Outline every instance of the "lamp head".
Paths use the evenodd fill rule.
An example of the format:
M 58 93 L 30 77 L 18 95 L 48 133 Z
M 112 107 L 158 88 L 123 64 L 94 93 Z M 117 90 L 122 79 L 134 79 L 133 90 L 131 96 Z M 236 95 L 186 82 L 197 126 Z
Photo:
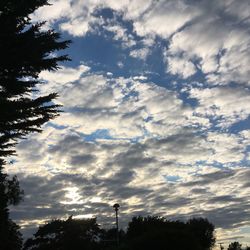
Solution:
M 116 210 L 118 210 L 120 206 L 117 202 L 116 204 L 113 205 L 113 208 Z

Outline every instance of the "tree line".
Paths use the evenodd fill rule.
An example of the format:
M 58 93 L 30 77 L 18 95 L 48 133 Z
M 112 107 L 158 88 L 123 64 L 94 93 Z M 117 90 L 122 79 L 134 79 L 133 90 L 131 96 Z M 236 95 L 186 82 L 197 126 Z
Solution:
M 185 223 L 180 221 L 170 221 L 160 217 L 153 216 L 143 217 L 140 216 L 132 218 L 128 225 L 127 231 L 119 230 L 119 238 L 116 237 L 116 228 L 106 230 L 101 228 L 97 223 L 95 218 L 89 219 L 74 219 L 70 217 L 66 220 L 53 220 L 39 228 L 32 238 L 28 239 L 24 245 L 24 250 L 49 250 L 56 249 L 67 250 L 71 249 L 78 250 L 102 250 L 109 249 L 130 250 L 137 249 L 150 250 L 154 249 L 163 250 L 169 249 L 184 250 L 200 250 L 211 249 L 214 245 L 215 241 L 214 232 L 214 226 L 208 220 L 201 218 L 194 218 L 189 220 Z
M 185 222 L 179 221 L 170 221 L 163 217 L 153 216 L 142 217 L 142 216 L 133 217 L 131 221 L 128 223 L 127 230 L 119 230 L 117 239 L 117 228 L 104 229 L 97 223 L 96 218 L 84 219 L 74 219 L 71 215 L 68 219 L 64 220 L 59 219 L 53 220 L 39 227 L 36 233 L 30 238 L 25 241 L 23 250 L 52 250 L 56 249 L 65 250 L 73 249 L 78 250 L 150 250 L 154 249 L 161 250 L 208 250 L 213 248 L 216 242 L 214 229 L 214 225 L 204 218 L 192 218 Z M 239 242 L 231 242 L 226 250 L 250 250 L 250 247 L 243 248 Z M 221 244 L 221 249 L 225 248 Z

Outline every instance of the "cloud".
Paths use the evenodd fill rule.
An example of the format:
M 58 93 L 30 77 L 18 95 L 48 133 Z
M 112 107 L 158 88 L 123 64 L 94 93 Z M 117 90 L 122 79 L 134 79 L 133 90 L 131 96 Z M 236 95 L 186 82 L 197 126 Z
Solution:
M 132 57 L 139 58 L 143 60 L 145 60 L 150 52 L 148 48 L 141 48 L 143 49 L 138 49 L 130 51 L 130 54 L 128 54 Z
M 200 14 L 200 11 L 194 6 L 187 5 L 184 1 L 178 1 L 161 1 L 155 2 L 151 7 L 146 13 L 135 20 L 134 25 L 135 30 L 138 35 L 143 36 L 153 33 L 162 37 L 167 38 L 181 28 L 188 22 Z
M 110 32 L 114 33 L 113 39 L 117 41 L 121 41 L 122 42 L 122 46 L 125 48 L 133 47 L 136 43 L 135 39 L 132 34 L 128 34 L 127 29 L 123 27 L 122 26 L 117 24 L 117 20 L 114 20 L 114 22 L 108 22 L 107 24 L 103 25 L 105 30 L 109 31 Z
M 168 62 L 167 71 L 171 73 L 171 74 L 175 74 L 179 75 L 183 78 L 187 78 L 191 76 L 196 73 L 196 69 L 194 64 L 190 61 L 188 61 L 182 58 L 174 57 L 168 57 L 167 60 Z
M 61 65 L 59 70 L 54 72 L 52 71 L 42 71 L 39 76 L 39 78 L 43 81 L 49 82 L 49 84 L 43 84 L 40 89 L 42 93 L 46 93 L 57 92 L 69 84 L 77 80 L 79 80 L 82 74 L 88 72 L 90 68 L 88 66 L 84 65 L 80 65 L 76 68 L 74 68 L 62 66 Z
M 78 131 L 87 134 L 91 134 L 98 130 L 103 129 L 109 130 L 110 135 L 117 138 L 131 138 L 144 136 L 145 132 L 152 134 L 163 136 L 170 131 L 174 131 L 179 128 L 184 126 L 199 122 L 196 118 L 189 119 L 192 115 L 192 111 L 190 107 L 184 105 L 174 92 L 150 83 L 146 83 L 144 77 L 142 83 L 140 78 L 112 78 L 112 76 L 107 77 L 101 74 L 90 74 L 86 66 L 81 65 L 77 69 L 67 68 L 62 68 L 60 72 L 56 73 L 44 73 L 41 77 L 50 83 L 41 90 L 44 91 L 51 91 L 51 88 L 58 92 L 60 96 L 58 100 L 64 107 L 65 112 L 53 122 L 60 126 L 72 126 Z M 66 83 L 67 79 L 68 83 L 62 86 L 59 81 L 62 77 Z
M 121 213 L 120 218 L 123 225 L 125 225 L 129 216 L 148 213 L 167 217 L 173 219 L 186 219 L 192 216 L 205 216 L 214 223 L 218 228 L 224 228 L 224 233 L 233 228 L 243 225 L 249 225 L 248 216 L 249 218 L 250 208 L 248 203 L 249 193 L 246 189 L 242 188 L 249 179 L 249 169 L 245 168 L 241 169 L 228 169 L 222 170 L 214 169 L 208 174 L 204 168 L 205 173 L 197 175 L 191 172 L 195 169 L 189 168 L 189 179 L 184 182 L 171 183 L 167 183 L 164 179 L 156 181 L 155 175 L 161 168 L 157 167 L 159 163 L 154 159 L 150 162 L 145 161 L 145 166 L 141 165 L 133 164 L 133 154 L 142 156 L 137 147 L 129 146 L 129 150 L 126 155 L 122 153 L 121 149 L 126 147 L 117 144 L 106 149 L 110 154 L 115 153 L 116 157 L 112 164 L 107 160 L 106 170 L 110 173 L 108 175 L 98 174 L 102 168 L 96 168 L 97 173 L 83 173 L 79 174 L 69 173 L 58 173 L 48 177 L 24 175 L 20 176 L 21 186 L 26 189 L 25 201 L 13 210 L 12 208 L 12 217 L 17 220 L 26 228 L 27 223 L 32 224 L 41 223 L 49 218 L 64 217 L 70 214 L 77 216 L 84 215 L 97 216 L 101 223 L 110 223 L 113 214 L 112 205 L 114 202 L 119 201 L 121 205 Z M 128 159 L 131 157 L 131 162 L 123 162 L 123 165 L 117 165 L 119 158 Z M 151 170 L 151 175 L 146 177 L 143 173 L 149 169 L 156 168 L 154 173 Z M 194 192 L 193 190 L 202 186 L 206 192 Z M 102 144 L 103 153 L 108 145 Z M 171 166 L 168 166 L 168 172 L 171 173 Z M 139 172 L 135 171 L 138 167 L 142 170 Z M 60 151 L 62 156 L 67 151 Z M 179 172 L 180 176 L 182 172 L 180 168 Z M 27 211 L 33 211 L 28 214 Z
M 206 76 L 208 81 L 213 84 L 227 84 L 232 81 L 243 84 L 249 84 L 249 71 L 247 67 L 245 67 L 249 62 L 248 54 L 250 41 L 249 38 L 249 31 L 239 24 L 242 18 L 238 12 L 239 16 L 221 18 L 224 11 L 222 8 L 226 5 L 214 3 L 214 6 L 208 15 L 205 11 L 206 6 L 205 4 L 200 6 L 203 13 L 197 20 L 180 31 L 174 34 L 170 40 L 170 44 L 167 56 L 168 60 L 172 60 L 168 56 L 173 56 L 171 58 L 180 57 L 187 62 L 193 60 L 197 62 L 197 65 Z M 232 6 L 226 6 L 228 7 L 227 11 L 230 12 Z M 246 2 L 242 2 L 242 6 L 245 4 L 246 9 Z
M 247 119 L 249 115 L 250 101 L 249 92 L 247 88 L 239 87 L 216 87 L 212 88 L 191 88 L 189 92 L 191 98 L 196 98 L 200 104 L 197 107 L 195 112 L 202 116 L 211 118 L 217 120 L 217 125 L 223 128 L 228 128 L 233 124 L 240 121 Z
M 84 36 L 89 32 L 95 32 L 95 26 L 99 26 L 114 34 L 112 39 L 121 41 L 124 48 L 132 47 L 139 43 L 140 39 L 147 39 L 157 36 L 166 41 L 169 45 L 166 46 L 167 52 L 164 59 L 168 66 L 167 71 L 182 78 L 186 78 L 194 74 L 198 69 L 203 73 L 210 84 L 217 85 L 225 85 L 231 82 L 249 85 L 249 69 L 245 66 L 249 64 L 249 48 L 250 44 L 249 33 L 247 26 L 249 22 L 248 3 L 246 0 L 240 2 L 236 1 L 202 1 L 186 1 L 182 0 L 156 1 L 149 0 L 145 1 L 122 1 L 124 2 L 91 0 L 85 1 L 76 1 L 54 0 L 51 6 L 40 8 L 35 15 L 35 20 L 47 20 L 49 25 L 58 22 L 60 28 L 74 36 Z M 131 50 L 130 56 L 145 59 L 149 53 L 149 46 L 145 44 L 143 48 Z M 112 10 L 114 14 L 113 18 L 106 19 L 105 15 L 95 14 L 106 8 Z M 127 28 L 123 22 L 130 22 L 133 28 L 133 32 Z M 118 21 L 117 15 L 121 17 Z

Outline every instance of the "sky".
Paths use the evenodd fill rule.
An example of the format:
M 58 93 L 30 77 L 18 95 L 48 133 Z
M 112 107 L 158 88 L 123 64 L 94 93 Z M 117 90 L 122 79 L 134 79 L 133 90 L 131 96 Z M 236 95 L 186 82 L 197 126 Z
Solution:
M 62 64 L 60 70 L 53 72 L 42 72 L 39 77 L 45 82 L 40 87 L 40 94 L 58 92 L 60 96 L 56 102 L 63 105 L 63 114 L 45 125 L 41 134 L 32 134 L 17 146 L 18 157 L 12 159 L 8 169 L 9 174 L 16 174 L 25 193 L 24 201 L 18 206 L 11 208 L 11 217 L 22 226 L 25 237 L 30 236 L 38 225 L 53 218 L 65 218 L 71 214 L 76 218 L 96 217 L 103 227 L 111 228 L 114 222 L 113 204 L 118 202 L 120 206 L 120 219 L 122 227 L 135 215 L 156 215 L 168 218 L 185 220 L 195 216 L 207 217 L 216 227 L 217 242 L 239 241 L 244 244 L 250 244 L 250 82 L 250 4 L 249 0 L 93 0 L 50 0 L 52 5 L 40 8 L 32 16 L 33 22 L 47 20 L 44 29 L 52 28 L 61 33 L 63 39 L 72 39 L 70 48 L 61 53 L 68 53 L 73 61 Z

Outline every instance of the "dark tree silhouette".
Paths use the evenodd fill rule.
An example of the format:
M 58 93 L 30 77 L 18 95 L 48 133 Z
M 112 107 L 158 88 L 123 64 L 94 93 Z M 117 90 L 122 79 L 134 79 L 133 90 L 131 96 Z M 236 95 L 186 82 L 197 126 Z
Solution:
M 64 250 L 94 250 L 100 249 L 99 244 L 100 236 L 102 232 L 97 223 L 95 218 L 91 219 L 73 219 L 70 217 L 66 220 L 54 220 L 45 225 L 40 227 L 36 233 L 35 233 L 33 238 L 27 240 L 24 245 L 24 250 L 53 250 L 57 249 Z
M 113 249 L 117 249 L 117 228 L 113 228 L 105 230 L 103 228 L 100 240 L 100 243 L 101 249 L 109 249 L 109 250 Z M 126 232 L 121 229 L 119 231 L 119 240 L 120 244 L 123 244 L 124 240 L 126 236 Z
M 213 224 L 210 223 L 207 219 L 201 218 L 191 218 L 187 223 L 187 224 L 190 228 L 190 230 L 194 233 L 195 237 L 199 240 L 199 243 L 202 247 L 202 249 L 210 249 L 214 246 L 215 242 L 214 229 L 215 229 Z
M 37 85 L 42 83 L 38 78 L 40 72 L 44 70 L 58 70 L 58 62 L 69 60 L 67 55 L 58 56 L 54 56 L 54 52 L 64 49 L 68 47 L 69 41 L 59 41 L 61 35 L 53 30 L 41 31 L 42 23 L 32 24 L 29 15 L 33 13 L 36 9 L 44 5 L 48 4 L 47 0 L 1 0 L 0 5 L 0 54 L 1 52 L 0 62 L 0 157 L 14 153 L 11 147 L 17 138 L 21 138 L 31 132 L 41 132 L 41 125 L 58 115 L 58 105 L 51 103 L 57 96 L 56 92 L 48 95 L 35 97 L 34 92 L 37 91 Z
M 19 226 L 11 220 L 12 219 L 7 218 L 0 224 L 2 228 L 0 229 L 2 233 L 1 236 L 1 241 L 4 242 L 0 244 L 0 249 L 7 250 L 18 250 L 22 248 L 22 236 L 19 230 Z M 7 229 L 9 230 L 6 230 Z
M 17 250 L 21 249 L 22 245 L 22 240 L 21 235 L 19 231 L 19 227 L 9 218 L 9 214 L 8 205 L 17 205 L 22 198 L 23 193 L 20 189 L 18 181 L 16 177 L 10 178 L 5 174 L 1 171 L 1 165 L 0 168 L 0 240 L 0 249 L 9 250 Z
M 124 249 L 139 249 L 147 250 L 151 249 L 166 250 L 173 250 L 171 249 L 180 250 L 204 250 L 209 249 L 206 245 L 212 246 L 214 243 L 214 237 L 210 237 L 211 242 L 208 242 L 206 235 L 207 231 L 208 233 L 213 235 L 213 231 L 214 229 L 208 221 L 203 219 L 196 219 L 195 226 L 190 221 L 186 223 L 178 221 L 169 221 L 164 218 L 158 217 L 134 217 L 128 226 L 126 247 Z M 199 221 L 201 232 L 197 233 Z M 204 244 L 204 239 L 206 240 Z
M 29 132 L 40 132 L 43 124 L 58 115 L 58 105 L 52 103 L 57 96 L 56 92 L 43 96 L 39 95 L 37 91 L 37 86 L 43 83 L 38 79 L 39 73 L 43 70 L 58 70 L 58 63 L 69 59 L 66 55 L 56 56 L 54 52 L 67 48 L 70 41 L 60 41 L 60 35 L 56 32 L 52 30 L 44 31 L 41 30 L 43 23 L 32 24 L 30 16 L 37 8 L 48 4 L 47 0 L 1 0 L 0 4 L 0 74 L 0 176 L 0 249 L 18 249 L 9 245 L 9 238 L 13 229 L 13 223 L 9 218 L 8 209 L 8 205 L 17 203 L 20 199 L 21 192 L 16 178 L 10 179 L 7 175 L 3 173 L 3 166 L 5 163 L 5 157 L 15 153 L 14 146 L 19 138 L 24 138 Z M 16 226 L 14 231 L 18 231 Z
M 241 245 L 239 242 L 233 242 L 229 244 L 228 249 L 229 250 L 242 250 Z
M 197 224 L 194 231 L 190 224 L 178 221 L 169 221 L 164 218 L 151 216 L 148 217 L 134 217 L 128 226 L 127 232 L 120 230 L 120 243 L 119 248 L 116 244 L 116 229 L 112 229 L 108 230 L 100 229 L 96 222 L 96 219 L 80 220 L 75 220 L 70 217 L 67 221 L 59 220 L 54 220 L 43 226 L 38 229 L 33 238 L 27 240 L 24 246 L 24 250 L 52 250 L 56 249 L 65 250 L 77 249 L 94 250 L 149 250 L 155 249 L 160 250 L 203 250 L 208 249 L 201 244 L 203 236 L 202 232 L 197 235 Z M 200 221 L 201 225 L 205 220 L 210 227 L 210 223 L 206 220 L 201 218 L 196 219 L 196 223 Z

